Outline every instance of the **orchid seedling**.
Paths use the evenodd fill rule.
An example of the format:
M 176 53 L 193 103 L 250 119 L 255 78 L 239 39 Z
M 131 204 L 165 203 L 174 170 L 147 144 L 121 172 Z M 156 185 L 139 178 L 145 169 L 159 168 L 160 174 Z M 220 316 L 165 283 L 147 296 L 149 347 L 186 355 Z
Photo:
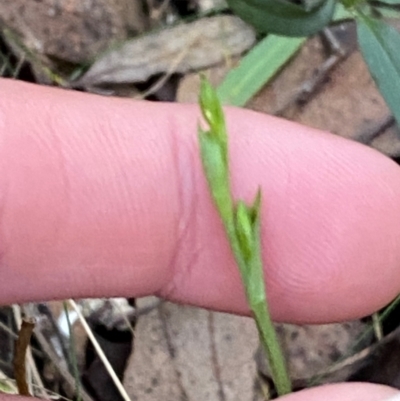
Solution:
M 291 385 L 284 358 L 270 314 L 267 302 L 261 253 L 260 219 L 262 196 L 259 188 L 252 205 L 248 205 L 241 200 L 233 201 L 230 186 L 230 178 L 228 148 L 228 138 L 223 110 L 215 90 L 203 76 L 201 83 L 199 102 L 203 117 L 208 125 L 208 130 L 204 130 L 199 126 L 199 140 L 202 164 L 212 198 L 219 214 L 241 275 L 248 303 L 257 326 L 260 339 L 270 363 L 272 376 L 278 395 L 283 395 L 291 392 Z

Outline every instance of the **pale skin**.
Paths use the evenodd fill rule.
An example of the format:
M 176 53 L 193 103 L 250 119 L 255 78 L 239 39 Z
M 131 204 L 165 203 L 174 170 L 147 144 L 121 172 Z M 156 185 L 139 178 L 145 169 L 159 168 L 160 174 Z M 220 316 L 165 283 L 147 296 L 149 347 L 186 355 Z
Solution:
M 220 221 L 209 194 L 201 166 L 197 144 L 197 125 L 200 112 L 196 105 L 157 104 L 108 98 L 47 88 L 0 79 L 0 304 L 69 297 L 158 295 L 177 302 L 242 314 L 248 313 L 240 280 Z M 400 291 L 400 169 L 396 164 L 377 152 L 358 144 L 306 127 L 244 110 L 227 109 L 233 189 L 235 197 L 251 200 L 259 184 L 263 192 L 262 239 L 268 295 L 274 319 L 281 321 L 316 323 L 356 318 L 371 313 L 391 301 Z M 290 401 L 349 400 L 380 401 L 398 392 L 390 387 L 359 383 L 320 387 L 281 398 Z M 0 401 L 16 400 L 1 394 Z

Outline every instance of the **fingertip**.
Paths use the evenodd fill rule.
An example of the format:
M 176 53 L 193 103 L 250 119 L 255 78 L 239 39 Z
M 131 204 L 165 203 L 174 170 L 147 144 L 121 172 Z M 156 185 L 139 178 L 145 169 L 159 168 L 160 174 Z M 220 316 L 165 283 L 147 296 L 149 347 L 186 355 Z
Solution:
M 316 323 L 351 319 L 366 315 L 390 302 L 400 291 L 400 271 L 397 266 L 400 261 L 400 232 L 398 225 L 400 218 L 400 169 L 393 161 L 373 149 L 333 135 L 276 118 L 238 109 L 226 109 L 230 144 L 231 176 L 235 199 L 253 200 L 259 186 L 263 193 L 262 224 L 263 258 L 265 264 L 267 291 L 274 318 L 283 321 Z M 238 272 L 217 213 L 211 200 L 205 179 L 200 173 L 195 184 L 197 190 L 196 209 L 197 220 L 192 224 L 196 231 L 191 242 L 182 251 L 183 257 L 174 277 L 174 284 L 165 293 L 174 299 L 223 310 L 244 313 L 248 311 Z M 194 170 L 201 171 L 202 167 L 198 160 Z
M 313 388 L 290 394 L 279 399 L 283 401 L 323 401 L 327 400 L 332 401 L 396 401 L 396 397 L 399 397 L 400 392 L 396 389 L 383 385 L 368 383 L 342 383 L 338 384 L 331 384 Z
M 197 123 L 200 113 L 197 106 L 156 104 L 111 99 L 0 80 L 4 95 L 0 117 L 1 135 L 0 182 L 3 207 L 0 226 L 2 283 L 1 302 L 67 297 L 162 294 L 173 300 L 236 313 L 247 313 L 248 309 L 239 275 L 220 220 L 212 201 L 202 168 L 197 141 Z M 276 118 L 238 109 L 226 109 L 229 135 L 232 187 L 235 198 L 251 202 L 260 186 L 263 194 L 262 221 L 262 240 L 268 296 L 274 319 L 295 322 L 324 322 L 355 318 L 377 310 L 400 292 L 400 229 L 400 171 L 397 165 L 372 149 L 336 136 Z

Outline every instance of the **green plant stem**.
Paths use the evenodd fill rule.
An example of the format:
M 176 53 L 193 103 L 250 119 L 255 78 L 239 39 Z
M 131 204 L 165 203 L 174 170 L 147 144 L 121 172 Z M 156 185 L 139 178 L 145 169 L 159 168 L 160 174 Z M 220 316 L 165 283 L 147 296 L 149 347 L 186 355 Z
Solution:
M 292 391 L 291 384 L 282 350 L 279 344 L 279 340 L 277 336 L 275 328 L 272 322 L 268 308 L 265 302 L 253 306 L 252 308 L 259 333 L 261 343 L 268 358 L 270 365 L 272 378 L 275 384 L 278 395 L 282 396 L 291 392 Z
M 241 274 L 242 281 L 245 285 L 246 295 L 250 308 L 256 323 L 261 343 L 268 358 L 271 370 L 271 375 L 277 391 L 278 395 L 282 396 L 292 391 L 291 384 L 285 360 L 268 307 L 264 282 L 264 273 L 260 246 L 256 246 L 255 252 L 252 258 L 246 263 L 240 250 L 239 242 L 234 229 L 228 223 L 225 228 L 233 252 Z M 257 223 L 257 233 L 259 236 L 259 220 Z M 257 245 L 261 241 L 255 241 Z
M 222 221 L 237 264 L 239 268 L 247 299 L 258 329 L 261 343 L 264 348 L 270 363 L 272 378 L 275 384 L 278 395 L 284 395 L 291 392 L 291 385 L 284 358 L 274 326 L 268 309 L 261 252 L 260 225 L 261 194 L 259 190 L 252 205 L 248 206 L 242 201 L 233 202 L 230 186 L 228 144 L 224 114 L 216 92 L 207 81 L 203 78 L 201 87 L 200 104 L 203 116 L 209 125 L 210 130 L 206 131 L 199 128 L 199 137 L 201 156 L 204 170 L 213 200 Z

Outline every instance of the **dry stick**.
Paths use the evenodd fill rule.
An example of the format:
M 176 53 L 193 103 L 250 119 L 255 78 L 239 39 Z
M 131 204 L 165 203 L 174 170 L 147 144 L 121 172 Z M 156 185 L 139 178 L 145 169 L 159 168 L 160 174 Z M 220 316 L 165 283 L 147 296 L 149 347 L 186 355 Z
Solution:
M 333 53 L 341 55 L 343 57 L 347 54 L 344 48 L 342 47 L 340 42 L 334 34 L 331 29 L 327 28 L 324 28 L 322 32 L 323 35 L 326 39 Z
M 371 125 L 365 130 L 358 134 L 355 138 L 359 142 L 365 144 L 370 144 L 374 139 L 378 137 L 382 134 L 388 129 L 395 125 L 395 120 L 393 115 L 389 114 L 384 117 L 380 120 Z
M 18 339 L 18 335 L 11 329 L 3 323 L 0 320 L 0 329 L 4 331 L 9 335 L 15 340 Z
M 0 330 L 2 330 L 7 333 L 10 337 L 15 340 L 18 339 L 18 335 L 10 328 L 2 322 L 0 322 Z M 31 346 L 30 348 L 35 355 L 41 357 L 43 356 L 43 353 L 36 348 L 35 348 Z
M 15 342 L 14 361 L 13 360 L 14 370 L 14 375 L 16 379 L 17 386 L 19 394 L 25 396 L 32 396 L 29 390 L 28 385 L 26 379 L 26 359 L 27 351 L 35 324 L 33 320 L 28 320 L 24 319 L 21 324 L 21 327 L 19 331 L 18 338 Z
M 30 392 L 33 392 L 32 376 L 35 381 L 37 385 L 38 391 L 39 396 L 45 399 L 49 399 L 40 375 L 35 362 L 32 355 L 31 347 L 28 347 L 26 354 L 27 354 L 27 360 L 29 368 L 26 373 L 28 378 L 28 383 L 30 388 Z M 19 306 L 14 304 L 12 306 L 15 322 L 16 320 L 17 327 L 21 327 L 22 324 L 21 309 Z
M 22 317 L 21 308 L 19 305 L 13 304 L 15 305 L 12 305 L 13 314 L 16 324 L 16 325 L 19 329 L 22 325 Z M 28 381 L 30 388 L 30 392 L 32 392 L 32 385 L 31 387 L 32 381 L 31 374 L 31 370 L 28 370 L 26 373 L 27 379 L 28 377 Z
M 282 116 L 289 107 L 294 104 L 300 102 L 304 103 L 308 101 L 311 96 L 324 81 L 329 73 L 335 68 L 344 57 L 339 54 L 333 54 L 327 59 L 318 67 L 316 72 L 310 79 L 303 82 L 300 86 L 296 91 L 293 97 L 288 100 L 283 106 L 276 110 L 273 114 L 278 116 Z
M 37 385 L 38 390 L 38 394 L 36 394 L 42 398 L 49 400 L 50 398 L 47 393 L 47 391 L 42 380 L 32 354 L 31 347 L 29 347 L 27 351 L 27 355 L 28 365 L 30 370 L 32 374 L 32 376 Z M 33 389 L 33 384 L 31 384 L 31 385 Z
M 48 358 L 49 359 L 70 388 L 74 390 L 75 384 L 75 379 L 69 371 L 68 371 L 66 362 L 61 358 L 57 354 L 53 349 L 49 342 L 43 334 L 42 332 L 36 329 L 34 333 L 35 336 L 43 351 Z M 92 399 L 83 388 L 80 388 L 80 394 L 83 401 L 93 401 Z
M 330 44 L 333 54 L 326 59 L 317 69 L 311 78 L 302 83 L 295 93 L 293 97 L 288 100 L 283 106 L 276 110 L 273 114 L 281 117 L 289 107 L 294 104 L 300 102 L 304 103 L 308 101 L 311 96 L 325 80 L 327 76 L 350 52 L 346 51 L 341 47 L 339 42 L 330 29 L 324 29 L 323 33 Z
M 73 308 L 76 312 L 81 323 L 88 336 L 105 367 L 107 371 L 114 383 L 123 399 L 126 401 L 131 401 L 130 398 L 107 358 L 100 346 L 93 333 L 86 320 L 82 314 L 78 306 L 74 300 L 70 299 L 68 301 Z

